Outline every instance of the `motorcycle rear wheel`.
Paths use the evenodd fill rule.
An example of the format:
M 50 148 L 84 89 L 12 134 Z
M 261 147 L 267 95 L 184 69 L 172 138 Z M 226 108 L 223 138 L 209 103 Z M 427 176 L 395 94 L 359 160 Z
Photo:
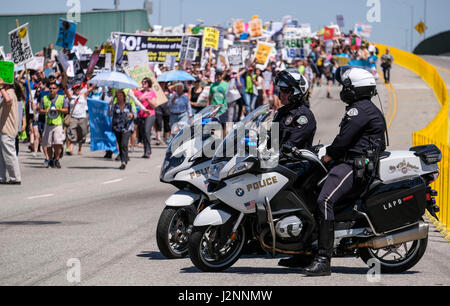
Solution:
M 222 272 L 235 264 L 241 256 L 246 240 L 246 234 L 244 226 L 241 225 L 236 232 L 236 238 L 229 244 L 218 250 L 215 249 L 216 244 L 220 239 L 220 226 L 199 227 L 194 229 L 189 241 L 189 256 L 194 265 L 203 272 Z
M 370 266 L 374 264 L 371 260 L 379 261 L 380 267 L 380 272 L 383 274 L 397 274 L 405 272 L 415 266 L 423 256 L 426 250 L 428 241 L 428 237 L 423 239 L 400 244 L 376 250 L 368 248 L 364 248 L 360 249 L 360 256 L 363 261 Z
M 189 232 L 194 220 L 196 211 L 194 206 L 187 207 L 176 208 L 172 207 L 166 207 L 162 213 L 158 222 L 156 238 L 158 247 L 163 256 L 169 259 L 180 259 L 186 257 L 188 254 L 188 248 Z

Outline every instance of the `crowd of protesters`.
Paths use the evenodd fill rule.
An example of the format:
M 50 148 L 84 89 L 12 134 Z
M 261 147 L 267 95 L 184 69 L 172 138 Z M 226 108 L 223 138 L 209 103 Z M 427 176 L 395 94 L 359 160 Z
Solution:
M 49 45 L 50 55 L 42 70 L 30 72 L 29 82 L 23 72 L 16 74 L 16 81 L 14 85 L 6 85 L 0 80 L 0 141 L 0 184 L 21 184 L 21 179 L 17 156 L 19 140 L 29 144 L 28 148 L 33 157 L 43 158 L 43 168 L 61 168 L 60 158 L 65 155 L 83 154 L 83 145 L 89 140 L 89 115 L 87 101 L 89 97 L 95 97 L 110 102 L 109 111 L 113 124 L 112 128 L 117 140 L 118 153 L 116 160 L 121 161 L 120 169 L 125 169 L 130 158 L 128 152 L 134 152 L 136 146 L 143 147 L 145 160 L 151 158 L 152 143 L 157 146 L 168 144 L 176 131 L 176 126 L 184 122 L 210 104 L 219 104 L 221 108 L 218 115 L 222 124 L 237 122 L 260 105 L 269 103 L 274 110 L 281 107 L 274 81 L 278 72 L 290 67 L 295 67 L 307 78 L 311 85 L 311 93 L 317 86 L 327 86 L 327 98 L 331 98 L 331 89 L 335 81 L 334 73 L 342 63 L 342 59 L 367 61 L 375 75 L 377 70 L 378 52 L 376 48 L 363 40 L 361 44 L 357 46 L 351 42 L 355 35 L 352 33 L 334 38 L 331 44 L 320 37 L 310 39 L 311 52 L 303 58 L 287 61 L 278 56 L 270 61 L 263 71 L 250 59 L 244 68 L 219 67 L 214 54 L 204 68 L 198 63 L 184 69 L 194 77 L 195 81 L 186 82 L 160 83 L 168 99 L 167 103 L 159 106 L 155 105 L 156 94 L 151 89 L 153 84 L 149 78 L 144 79 L 137 90 L 121 90 L 98 88 L 85 82 L 76 84 L 68 88 L 66 75 L 57 69 L 56 57 L 59 53 Z M 385 56 L 383 62 L 386 81 L 389 81 L 389 70 L 393 60 L 390 56 Z M 156 76 L 168 70 L 163 64 L 157 64 L 154 68 Z M 104 158 L 113 158 L 113 153 L 108 151 Z

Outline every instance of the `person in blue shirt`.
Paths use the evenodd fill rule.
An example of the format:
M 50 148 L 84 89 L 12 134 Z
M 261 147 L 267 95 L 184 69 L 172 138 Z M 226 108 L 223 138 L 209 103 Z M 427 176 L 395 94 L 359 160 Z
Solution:
M 192 117 L 192 110 L 188 95 L 184 94 L 184 87 L 183 83 L 179 83 L 175 85 L 175 93 L 172 94 L 169 100 L 170 114 L 170 126 L 173 131 L 173 129 L 175 124 L 182 124 L 188 121 L 189 118 Z

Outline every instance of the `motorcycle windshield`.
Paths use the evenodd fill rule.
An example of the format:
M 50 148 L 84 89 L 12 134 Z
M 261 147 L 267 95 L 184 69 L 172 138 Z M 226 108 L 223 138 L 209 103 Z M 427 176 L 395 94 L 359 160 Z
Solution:
M 173 153 L 181 143 L 185 142 L 197 136 L 195 132 L 195 126 L 198 125 L 204 126 L 205 125 L 212 121 L 212 119 L 216 117 L 221 107 L 220 105 L 209 105 L 203 109 L 187 122 L 186 126 L 173 138 L 168 147 L 167 153 Z M 180 141 L 180 138 L 183 138 L 183 141 Z
M 258 156 L 257 152 L 259 143 L 259 136 L 261 132 L 260 127 L 262 127 L 264 122 L 264 128 L 268 130 L 267 125 L 270 129 L 270 124 L 273 118 L 272 113 L 268 104 L 265 104 L 255 110 L 241 121 L 237 123 L 217 149 L 212 161 L 212 163 L 217 163 L 230 160 L 235 156 L 245 158 L 251 156 Z

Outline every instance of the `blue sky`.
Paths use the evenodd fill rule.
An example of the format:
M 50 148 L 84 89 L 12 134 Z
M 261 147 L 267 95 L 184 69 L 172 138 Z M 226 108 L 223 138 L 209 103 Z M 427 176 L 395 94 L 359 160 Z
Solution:
M 345 17 L 345 30 L 353 28 L 356 21 L 373 25 L 372 41 L 383 43 L 402 49 L 410 50 L 411 28 L 411 6 L 414 10 L 413 20 L 415 25 L 424 18 L 424 3 L 427 2 L 426 22 L 428 27 L 427 37 L 446 30 L 450 30 L 450 19 L 447 15 L 450 11 L 450 0 L 379 0 L 381 7 L 381 22 L 368 23 L 366 15 L 370 8 L 366 5 L 369 0 L 342 0 L 338 1 L 325 0 L 187 0 L 152 0 L 154 13 L 148 16 L 151 24 L 178 25 L 182 19 L 184 23 L 195 23 L 198 18 L 203 19 L 206 24 L 219 24 L 226 25 L 233 17 L 248 20 L 254 15 L 259 15 L 264 21 L 271 20 L 281 20 L 282 16 L 290 15 L 299 20 L 300 23 L 310 23 L 314 31 L 331 22 L 336 23 L 336 15 L 341 14 Z M 68 10 L 67 3 L 74 0 L 37 1 L 33 0 L 15 0 L 13 5 L 2 5 L 1 14 L 28 13 L 62 12 Z M 114 0 L 80 0 L 82 12 L 96 8 L 114 8 Z M 119 9 L 125 9 L 142 8 L 144 0 L 122 0 Z M 414 29 L 413 40 L 415 47 L 423 38 Z

